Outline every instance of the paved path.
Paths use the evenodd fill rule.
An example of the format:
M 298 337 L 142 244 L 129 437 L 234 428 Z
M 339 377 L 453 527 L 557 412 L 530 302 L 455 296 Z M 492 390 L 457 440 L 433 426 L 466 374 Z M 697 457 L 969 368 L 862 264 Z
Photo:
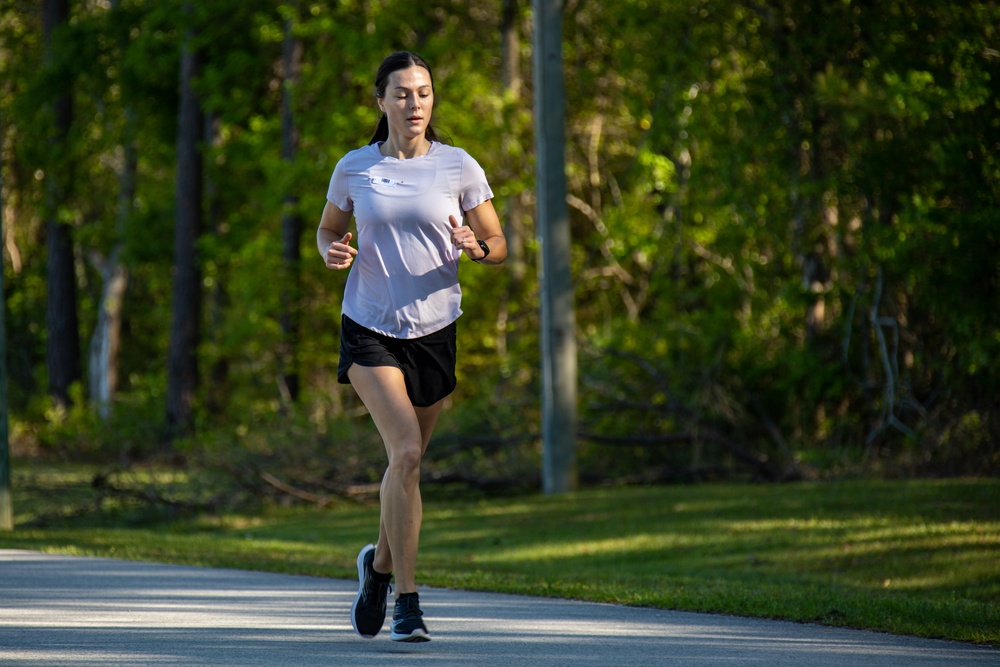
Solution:
M 348 617 L 357 582 L 297 576 L 50 555 L 18 550 L 0 550 L 0 666 L 123 666 L 302 667 L 463 666 L 569 667 L 762 665 L 768 667 L 955 667 L 1000 665 L 1000 649 L 800 624 L 512 596 L 426 589 L 420 595 L 433 642 L 412 645 L 390 642 L 387 631 L 368 641 L 353 634 Z

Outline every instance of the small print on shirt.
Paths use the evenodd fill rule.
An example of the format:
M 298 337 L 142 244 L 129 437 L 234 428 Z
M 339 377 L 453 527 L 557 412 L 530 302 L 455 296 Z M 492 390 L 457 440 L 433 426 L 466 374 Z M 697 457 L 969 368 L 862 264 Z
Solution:
M 383 177 L 370 177 L 369 180 L 372 185 L 376 184 L 387 187 L 396 187 L 397 185 L 401 185 L 405 182 L 402 180 L 395 180 Z

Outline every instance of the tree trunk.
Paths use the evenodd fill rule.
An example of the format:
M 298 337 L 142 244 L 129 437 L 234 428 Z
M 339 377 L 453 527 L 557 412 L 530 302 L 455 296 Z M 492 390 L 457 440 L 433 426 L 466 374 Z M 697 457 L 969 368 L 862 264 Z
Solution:
M 203 114 L 193 83 L 199 73 L 199 55 L 193 46 L 193 35 L 189 30 L 185 35 L 180 68 L 180 104 L 178 119 L 175 211 L 173 313 L 167 364 L 167 431 L 170 438 L 189 432 L 193 426 L 194 397 L 198 384 L 197 348 L 200 335 L 201 275 L 196 255 L 196 244 L 202 224 L 202 166 L 199 146 L 203 133 Z M 185 4 L 185 13 L 191 14 L 191 4 Z
M 207 412 L 214 415 L 223 414 L 228 395 L 229 365 L 228 348 L 223 343 L 225 320 L 225 312 L 228 302 L 228 294 L 224 280 L 214 280 L 206 296 L 208 313 L 205 320 L 217 351 L 208 370 L 209 386 L 203 396 Z M 221 224 L 221 202 L 214 169 L 206 169 L 204 173 L 205 232 L 218 239 L 225 233 Z M 219 140 L 219 124 L 217 114 L 213 111 L 204 112 L 204 145 L 214 152 Z
M 135 144 L 136 118 L 128 100 L 124 82 L 121 82 L 122 94 L 125 99 L 124 117 L 125 121 L 122 146 L 124 161 L 119 178 L 119 190 L 115 246 L 107 259 L 97 262 L 102 280 L 102 291 L 97 323 L 91 339 L 89 355 L 89 384 L 91 401 L 96 403 L 100 417 L 105 420 L 109 417 L 111 405 L 118 385 L 118 368 L 117 363 L 123 317 L 123 305 L 128 282 L 128 271 L 121 261 L 125 230 L 132 213 L 135 194 L 138 157 Z M 124 62 L 129 42 L 128 32 L 123 32 L 118 41 L 120 62 Z M 120 0 L 112 0 L 112 11 L 120 12 Z
M 120 241 L 108 259 L 95 261 L 101 273 L 102 281 L 102 291 L 97 323 L 91 339 L 89 353 L 89 382 L 90 398 L 97 406 L 100 417 L 105 420 L 110 416 L 110 408 L 118 385 L 118 371 L 117 362 L 123 316 L 123 303 L 128 281 L 128 270 L 120 261 L 121 243 Z
M 543 468 L 544 491 L 549 494 L 570 491 L 577 487 L 576 448 L 577 372 L 574 295 L 570 264 L 571 242 L 566 196 L 565 153 L 565 100 L 562 49 L 562 0 L 535 0 L 534 92 L 535 96 L 537 198 L 537 222 L 541 251 L 541 336 L 543 384 L 542 408 Z
M 506 265 L 510 278 L 509 289 L 502 292 L 498 306 L 497 321 L 497 353 L 502 358 L 506 357 L 509 347 L 509 338 L 517 327 L 509 326 L 510 304 L 521 298 L 527 271 L 524 255 L 524 245 L 525 235 L 522 198 L 523 192 L 514 192 L 506 197 L 506 212 L 504 224 L 508 253 Z M 501 19 L 501 76 L 505 97 L 511 102 L 520 100 L 522 84 L 520 72 L 520 37 L 518 28 L 519 0 L 503 0 Z M 513 146 L 518 141 L 513 132 L 506 132 L 502 139 L 503 155 L 510 156 Z
M 516 99 L 520 98 L 521 88 L 520 63 L 520 39 L 517 27 L 519 10 L 519 0 L 503 0 L 501 22 L 501 49 L 502 81 L 505 91 Z
M 0 530 L 14 530 L 9 457 L 8 402 L 7 348 L 5 322 L 6 303 L 4 285 L 4 257 L 2 243 L 0 243 Z M 3 162 L 0 158 L 0 240 L 2 240 L 4 227 L 3 220 L 4 207 L 3 202 Z M 3 121 L 0 117 L 0 146 L 4 145 Z
M 300 391 L 300 381 L 298 369 L 298 353 L 300 330 L 299 316 L 301 293 L 300 284 L 301 240 L 303 229 L 303 219 L 298 209 L 299 197 L 289 191 L 283 201 L 282 229 L 284 274 L 282 284 L 282 311 L 280 317 L 282 340 L 279 351 L 279 389 L 284 402 L 297 402 Z M 294 94 L 302 58 L 302 42 L 293 35 L 294 23 L 290 18 L 285 21 L 283 53 L 282 148 L 282 157 L 290 171 L 293 167 L 299 141 L 294 112 Z
M 47 335 L 47 363 L 49 392 L 58 403 L 66 407 L 70 402 L 70 386 L 81 378 L 81 359 L 77 305 L 77 288 L 71 226 L 59 220 L 59 211 L 66 202 L 72 189 L 71 169 L 62 156 L 72 154 L 66 147 L 73 120 L 73 101 L 71 92 L 67 90 L 55 98 L 52 104 L 55 124 L 52 139 L 52 159 L 48 166 L 45 191 L 45 216 L 47 252 L 47 308 L 46 313 Z M 46 63 L 52 63 L 54 56 L 53 32 L 69 21 L 68 0 L 46 0 L 43 4 L 43 21 Z

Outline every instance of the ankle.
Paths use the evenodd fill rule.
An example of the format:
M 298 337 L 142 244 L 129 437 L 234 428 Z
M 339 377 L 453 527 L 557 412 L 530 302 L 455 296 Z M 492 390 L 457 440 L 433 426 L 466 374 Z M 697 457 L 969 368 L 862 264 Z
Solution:
M 391 576 L 392 572 L 392 563 L 390 559 L 388 563 L 382 563 L 379 557 L 379 550 L 376 548 L 372 561 L 372 569 L 378 576 Z M 383 564 L 385 567 L 383 570 Z

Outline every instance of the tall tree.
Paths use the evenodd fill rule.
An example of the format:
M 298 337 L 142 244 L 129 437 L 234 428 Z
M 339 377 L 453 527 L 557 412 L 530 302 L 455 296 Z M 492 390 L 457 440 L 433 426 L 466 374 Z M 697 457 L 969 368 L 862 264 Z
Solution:
M 167 365 L 167 430 L 171 437 L 190 431 L 193 424 L 195 394 L 198 384 L 197 348 L 200 336 L 201 290 L 201 276 L 196 247 L 202 224 L 203 168 L 200 149 L 204 125 L 204 113 L 194 85 L 200 70 L 200 55 L 193 28 L 187 27 L 184 32 L 179 79 L 180 99 L 177 130 L 177 157 L 175 187 L 174 271 L 172 317 Z M 185 3 L 184 16 L 189 20 L 193 19 L 192 3 Z
M 4 223 L 3 180 L 4 164 L 2 150 L 0 148 L 0 530 L 10 530 L 14 529 L 10 472 L 8 414 L 8 401 L 7 348 L 5 319 L 6 307 L 6 296 L 4 288 L 4 250 L 2 240 L 4 236 Z M 0 116 L 0 147 L 3 146 L 4 124 Z
M 70 386 L 81 378 L 80 336 L 77 309 L 77 288 L 72 233 L 72 227 L 60 217 L 72 190 L 72 162 L 65 157 L 73 154 L 68 150 L 69 136 L 73 121 L 73 100 L 71 88 L 66 86 L 52 98 L 51 109 L 54 123 L 46 175 L 45 208 L 47 255 L 47 363 L 49 392 L 59 404 L 68 405 L 70 401 Z M 69 0 L 45 0 L 43 4 L 43 21 L 45 61 L 49 68 L 57 67 L 59 46 L 54 36 L 69 23 Z
M 502 150 L 507 168 L 501 177 L 511 181 L 516 178 L 523 166 L 512 159 L 520 150 L 519 138 L 515 131 L 513 121 L 522 109 L 521 47 L 519 26 L 521 4 L 520 0 L 503 0 L 500 27 L 500 56 L 506 128 L 502 140 Z M 507 270 L 509 277 L 509 288 L 503 290 L 497 303 L 497 352 L 502 360 L 508 353 L 511 334 L 518 326 L 511 326 L 511 306 L 523 301 L 524 284 L 527 268 L 525 253 L 526 229 L 523 202 L 526 192 L 522 189 L 515 189 L 505 197 L 505 212 L 503 219 L 508 251 Z
M 128 282 L 128 271 L 122 260 L 125 229 L 132 214 L 135 196 L 138 156 L 135 142 L 136 126 L 136 113 L 131 104 L 125 76 L 120 82 L 125 121 L 121 147 L 123 159 L 119 176 L 119 190 L 116 217 L 116 231 L 112 249 L 107 257 L 94 255 L 94 262 L 101 274 L 102 286 L 97 323 L 91 338 L 89 360 L 90 398 L 97 404 L 99 413 L 105 419 L 109 416 L 111 403 L 118 386 L 118 362 L 125 294 Z M 118 58 L 121 63 L 125 62 L 129 39 L 127 22 L 113 22 L 121 31 L 118 37 Z M 112 0 L 112 11 L 117 14 L 121 12 L 121 0 Z
M 299 198 L 296 193 L 300 184 L 292 181 L 283 199 L 282 224 L 282 255 L 285 274 L 282 283 L 283 295 L 280 318 L 282 337 L 279 356 L 281 390 L 284 400 L 294 402 L 298 400 L 300 385 L 298 365 L 298 351 L 300 331 L 300 282 L 301 242 L 303 231 L 302 213 L 298 210 Z M 298 2 L 292 2 L 284 21 L 282 68 L 282 159 L 292 172 L 299 144 L 299 130 L 296 123 L 294 99 L 301 65 L 303 47 L 302 42 L 295 34 L 298 10 Z
M 577 368 L 574 294 L 570 263 L 571 251 L 569 222 L 566 201 L 565 146 L 565 109 L 562 49 L 562 4 L 560 0 L 534 0 L 535 20 L 534 85 L 536 123 L 537 197 L 537 224 L 541 251 L 542 355 L 543 377 L 543 485 L 547 494 L 571 491 L 577 486 L 576 451 Z
M 519 25 L 520 11 L 520 0 L 503 0 L 500 26 L 501 36 L 501 79 L 504 94 L 512 109 L 520 109 L 522 90 Z M 515 192 L 507 197 L 507 207 L 505 223 L 509 252 L 508 264 L 515 283 L 522 281 L 525 273 L 524 242 L 524 225 L 521 200 L 522 192 Z M 506 132 L 503 139 L 504 156 L 510 156 L 518 139 L 512 132 Z

